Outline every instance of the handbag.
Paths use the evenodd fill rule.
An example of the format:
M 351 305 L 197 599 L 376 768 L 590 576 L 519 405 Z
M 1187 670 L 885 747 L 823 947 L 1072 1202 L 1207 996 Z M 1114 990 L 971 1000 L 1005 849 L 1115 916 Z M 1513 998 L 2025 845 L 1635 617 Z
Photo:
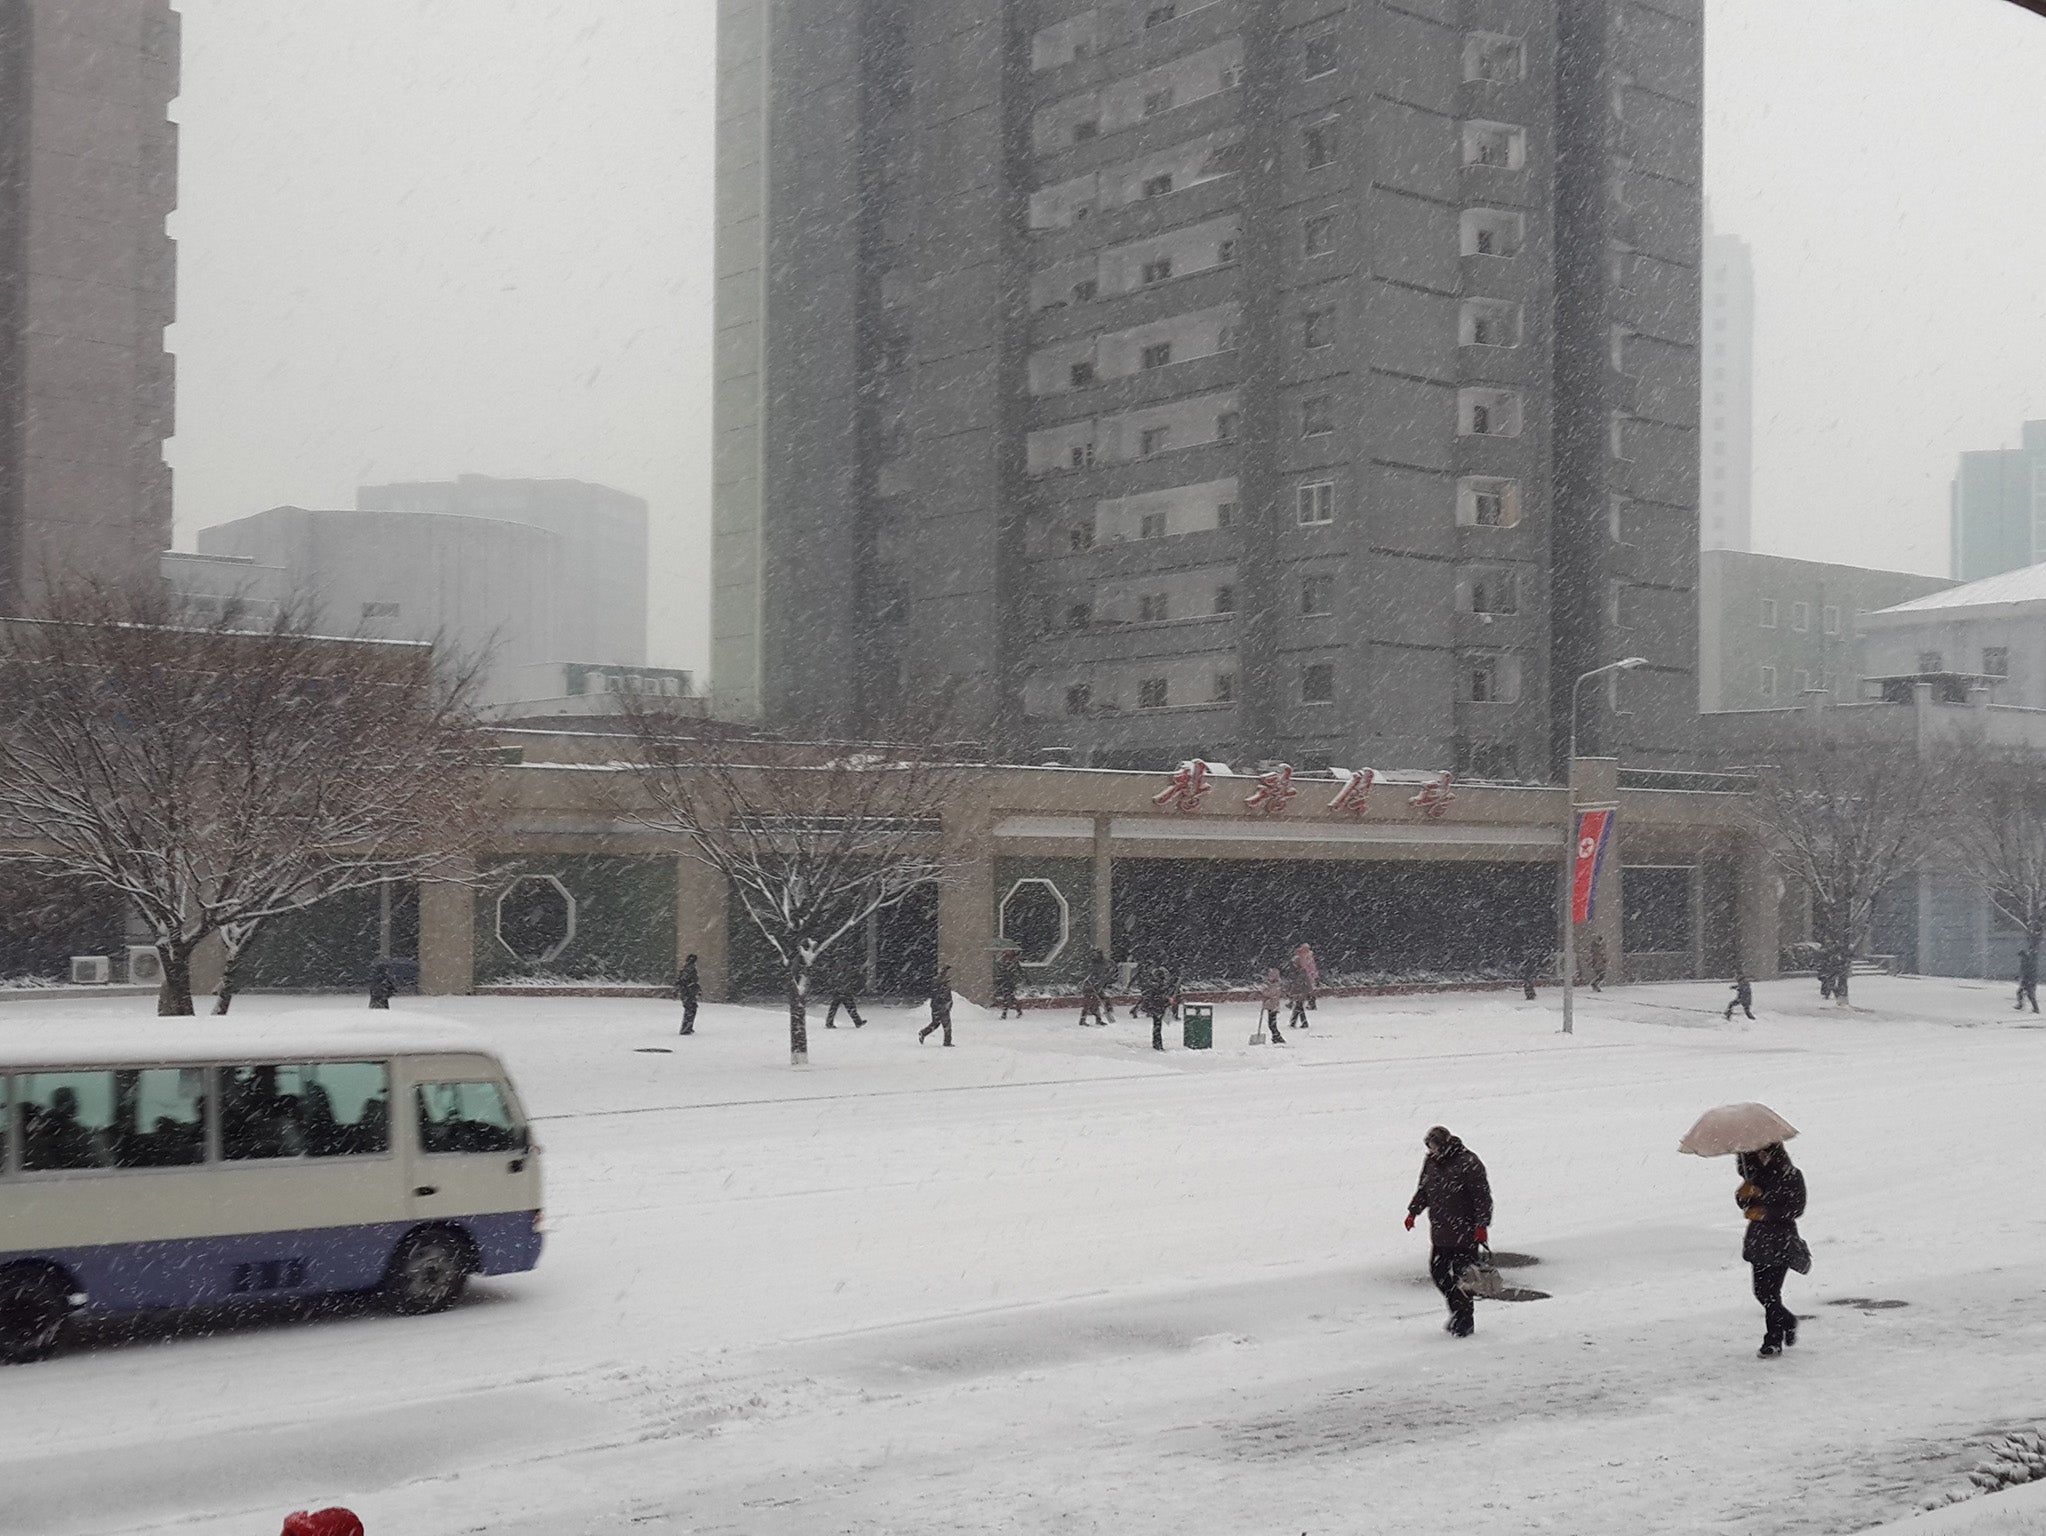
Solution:
M 1475 1298 L 1498 1299 L 1505 1290 L 1505 1282 L 1500 1272 L 1492 1262 L 1490 1249 L 1481 1248 L 1477 1261 L 1465 1267 L 1459 1277 L 1459 1288 L 1467 1295 Z
M 1812 1255 L 1808 1244 L 1800 1237 L 1794 1238 L 1788 1263 L 1790 1269 L 1801 1275 L 1808 1275 L 1812 1267 Z

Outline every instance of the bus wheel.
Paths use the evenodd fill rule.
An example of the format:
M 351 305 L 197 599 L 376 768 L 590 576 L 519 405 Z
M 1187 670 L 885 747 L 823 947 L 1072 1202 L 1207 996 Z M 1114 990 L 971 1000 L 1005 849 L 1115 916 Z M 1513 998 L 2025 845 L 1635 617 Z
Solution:
M 451 1232 L 429 1229 L 408 1235 L 395 1253 L 381 1290 L 388 1309 L 401 1315 L 420 1315 L 444 1310 L 462 1295 L 469 1271 L 468 1256 L 461 1241 Z
M 0 1361 L 20 1363 L 47 1357 L 58 1342 L 71 1311 L 71 1289 L 61 1274 L 42 1266 L 23 1266 L 0 1273 Z

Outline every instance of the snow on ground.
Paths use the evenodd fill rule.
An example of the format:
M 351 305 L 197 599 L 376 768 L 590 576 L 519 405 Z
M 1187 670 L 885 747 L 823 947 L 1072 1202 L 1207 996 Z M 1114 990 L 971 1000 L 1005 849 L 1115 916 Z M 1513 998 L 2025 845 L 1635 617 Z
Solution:
M 1220 1007 L 1214 1052 L 1153 1054 L 1141 1025 L 1080 1030 L 1062 1010 L 1004 1023 L 962 1004 L 954 1049 L 915 1044 L 916 1012 L 876 1007 L 866 1030 L 815 1031 L 808 1070 L 787 1067 L 785 1022 L 774 1009 L 707 1005 L 693 1039 L 673 1039 L 673 1005 L 622 999 L 402 999 L 398 1008 L 472 1021 L 501 1043 L 545 1142 L 550 1244 L 538 1272 L 482 1282 L 446 1316 L 230 1319 L 209 1331 L 102 1327 L 53 1362 L 0 1372 L 0 1531 L 49 1536 L 153 1532 L 272 1536 L 285 1510 L 346 1501 L 378 1536 L 884 1532 L 1854 1532 L 1904 1518 L 1964 1480 L 1990 1440 L 2046 1423 L 2046 1216 L 2037 1195 L 2046 1032 L 1990 984 L 1858 978 L 1851 1014 L 1820 1004 L 1809 981 L 1758 986 L 1759 1023 L 1722 1022 L 1723 986 L 1653 985 L 1582 998 L 1575 1037 L 1557 1032 L 1559 999 L 1494 993 L 1325 1003 L 1287 1047 L 1247 1047 L 1252 1008 Z M 1705 1106 L 1762 1098 L 1801 1126 L 1815 1271 L 1788 1288 L 1804 1334 L 1785 1359 L 1761 1362 L 1730 1164 L 1676 1156 L 1676 1140 Z M 1458 1130 L 1492 1169 L 1498 1245 L 1541 1259 L 1513 1277 L 1554 1299 L 1482 1306 L 1475 1340 L 1444 1335 L 1421 1236 L 1401 1230 L 1428 1125 Z M 2046 1506 L 2024 1488 L 1927 1516 L 1926 1536 L 2046 1530 Z M 138 1010 L 145 1002 L 17 1003 L 0 1023 Z M 236 1012 L 307 1008 L 309 1001 L 244 996 Z M 1829 1305 L 1842 1297 L 1907 1301 L 1892 1309 Z

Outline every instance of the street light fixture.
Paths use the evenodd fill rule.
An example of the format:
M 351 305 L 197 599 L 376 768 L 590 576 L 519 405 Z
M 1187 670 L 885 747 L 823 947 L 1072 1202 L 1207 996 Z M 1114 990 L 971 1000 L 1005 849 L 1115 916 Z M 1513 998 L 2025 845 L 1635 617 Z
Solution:
M 1646 657 L 1633 656 L 1589 670 L 1577 677 L 1571 690 L 1569 745 L 1567 771 L 1563 947 L 1563 1034 L 1574 1034 L 1575 927 L 1573 874 L 1575 865 L 1578 820 L 1577 815 L 1575 767 L 1578 755 L 1578 734 L 1580 691 L 1585 682 L 1600 675 L 1634 670 L 1650 664 Z

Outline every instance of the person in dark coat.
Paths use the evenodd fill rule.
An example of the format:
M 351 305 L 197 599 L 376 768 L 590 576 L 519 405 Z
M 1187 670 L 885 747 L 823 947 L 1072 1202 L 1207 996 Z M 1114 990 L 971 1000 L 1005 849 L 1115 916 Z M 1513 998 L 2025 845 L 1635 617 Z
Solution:
M 941 967 L 930 991 L 931 1021 L 918 1033 L 919 1044 L 931 1033 L 943 1029 L 943 1046 L 952 1047 L 952 991 L 951 968 L 947 965 Z
M 1600 993 L 1608 970 L 1605 942 L 1601 936 L 1594 935 L 1588 940 L 1586 970 L 1590 991 Z
M 1287 1028 L 1310 1028 L 1306 1011 L 1312 996 L 1312 983 L 1304 967 L 1296 957 L 1289 957 L 1279 969 L 1285 997 L 1289 1004 Z
M 997 958 L 994 970 L 994 999 L 1001 1010 L 1000 1017 L 1005 1020 L 1012 1008 L 1019 1019 L 1022 1014 L 1019 993 L 1023 978 L 1019 954 L 1015 949 L 1004 949 Z
M 1153 1049 L 1160 1051 L 1166 1050 L 1163 1038 L 1163 1021 L 1172 1004 L 1171 980 L 1163 965 L 1151 964 L 1140 970 L 1138 981 L 1139 995 L 1138 1007 L 1142 1013 L 1149 1016 L 1153 1025 Z
M 2036 993 L 2038 966 L 2037 950 L 2028 947 L 2021 950 L 2018 958 L 2016 1010 L 2021 1011 L 2028 1001 L 2034 1014 L 2040 1012 Z
M 1735 1008 L 1740 1008 L 1749 1020 L 1754 1020 L 1755 1016 L 1752 1011 L 1753 993 L 1751 979 L 1741 971 L 1732 985 L 1734 996 L 1725 1009 L 1723 1017 L 1730 1020 Z
M 1536 1000 L 1536 983 L 1540 976 L 1545 957 L 1543 951 L 1537 946 L 1530 945 L 1524 952 L 1520 968 L 1520 975 L 1527 1000 Z
M 1450 1316 L 1445 1328 L 1457 1337 L 1469 1337 L 1474 1331 L 1474 1302 L 1461 1286 L 1462 1271 L 1479 1261 L 1479 1248 L 1488 1244 L 1493 1202 L 1487 1173 L 1480 1159 L 1445 1127 L 1437 1125 L 1428 1131 L 1424 1140 L 1427 1151 L 1416 1192 L 1408 1208 L 1405 1225 L 1410 1232 L 1423 1210 L 1429 1214 L 1431 1237 L 1430 1276 L 1448 1305 Z
M 682 1003 L 683 1017 L 679 1033 L 683 1035 L 694 1034 L 694 1025 L 701 993 L 701 985 L 698 972 L 698 957 L 692 953 L 687 956 L 678 973 L 675 989 L 676 997 Z
M 1182 984 L 1176 966 L 1169 964 L 1163 967 L 1170 1001 L 1171 1016 L 1176 1020 L 1181 1019 L 1182 995 Z
M 855 1028 L 863 1027 L 864 1021 L 857 1008 L 857 998 L 860 988 L 862 967 L 849 956 L 842 956 L 831 965 L 825 974 L 827 993 L 827 1011 L 825 1025 L 826 1029 L 834 1029 L 836 1015 L 840 1007 L 844 1008 Z
M 1781 1142 L 1736 1157 L 1736 1168 L 1743 1181 L 1735 1196 L 1749 1223 L 1744 1239 L 1743 1259 L 1753 1267 L 1753 1292 L 1765 1313 L 1765 1337 L 1757 1356 L 1769 1359 L 1797 1341 L 1797 1318 L 1782 1302 L 1782 1289 L 1790 1269 L 1809 1270 L 1809 1254 L 1796 1225 L 1805 1210 L 1807 1197 L 1804 1177 L 1791 1161 Z
M 1101 950 L 1096 949 L 1091 952 L 1083 977 L 1083 990 L 1079 1023 L 1085 1027 L 1091 1012 L 1095 1024 L 1104 1027 L 1108 1019 L 1113 1019 L 1112 1005 L 1104 1020 L 1103 1007 L 1113 981 L 1114 970 Z
M 388 959 L 378 958 L 370 967 L 368 1007 L 374 1010 L 388 1010 L 395 985 L 392 967 Z

